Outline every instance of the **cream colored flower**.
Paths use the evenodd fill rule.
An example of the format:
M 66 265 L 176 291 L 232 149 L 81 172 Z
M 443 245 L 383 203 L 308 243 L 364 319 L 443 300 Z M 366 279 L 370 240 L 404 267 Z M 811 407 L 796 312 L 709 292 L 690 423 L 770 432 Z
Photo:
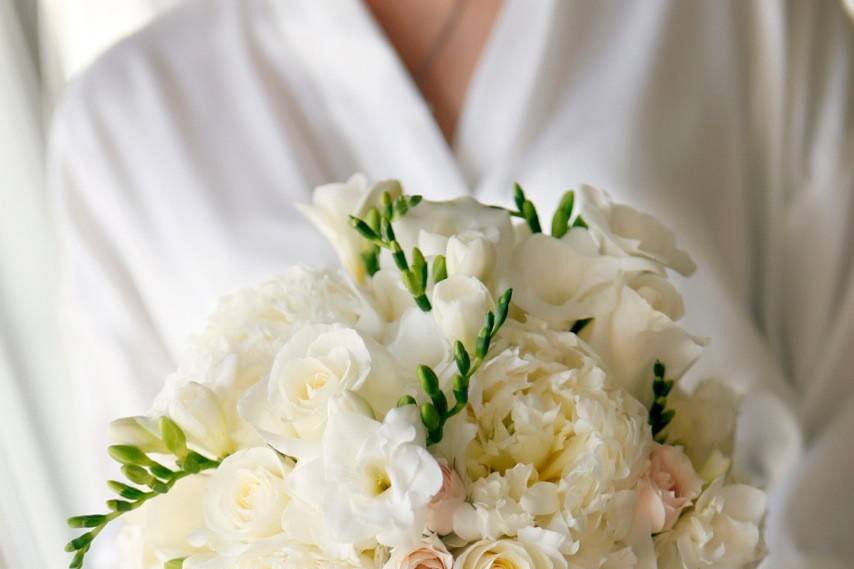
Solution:
M 638 508 L 640 517 L 644 519 L 652 534 L 671 529 L 684 509 L 690 506 L 700 493 L 703 483 L 690 461 L 680 448 L 668 445 L 656 445 L 650 455 L 650 467 L 647 475 L 641 480 L 638 490 Z
M 710 567 L 725 569 L 740 569 L 750 566 L 762 557 L 764 547 L 759 526 L 765 513 L 766 497 L 762 491 L 749 486 L 737 484 L 726 485 L 722 479 L 718 479 L 709 486 L 696 501 L 694 508 L 683 516 L 672 530 L 658 535 L 655 539 L 656 552 L 660 569 L 703 569 Z
M 466 497 L 466 490 L 465 485 L 457 472 L 443 461 L 440 464 L 443 479 L 441 488 L 433 497 L 429 504 L 427 528 L 438 534 L 443 535 L 450 533 L 453 529 L 454 517 L 456 513 L 464 504 Z
M 653 365 L 657 359 L 666 365 L 668 379 L 679 379 L 701 355 L 705 341 L 689 334 L 665 314 L 652 307 L 644 297 L 631 287 L 617 285 L 612 305 L 603 305 L 581 334 L 601 358 L 608 372 L 609 379 L 643 402 L 650 403 L 652 398 Z
M 211 541 L 215 544 L 250 543 L 282 533 L 282 514 L 290 498 L 286 486 L 286 478 L 294 466 L 268 447 L 258 447 L 239 451 L 225 459 L 211 477 L 204 497 L 204 517 L 206 527 L 211 534 Z
M 239 405 L 239 411 L 244 420 L 253 425 L 264 440 L 286 455 L 302 458 L 317 456 L 321 451 L 321 439 L 325 430 L 330 402 L 348 391 L 356 392 L 381 415 L 392 406 L 406 386 L 400 382 L 393 359 L 383 347 L 353 329 L 332 325 L 308 325 L 295 334 L 278 352 L 268 376 L 249 390 Z
M 686 276 L 690 275 L 696 270 L 696 266 L 688 254 L 677 247 L 674 233 L 654 217 L 640 212 L 627 205 L 614 203 L 606 192 L 584 184 L 578 192 L 578 204 L 580 213 L 592 232 L 602 241 L 604 255 L 630 256 L 648 262 L 650 269 L 659 270 L 663 267 L 669 267 Z
M 182 386 L 177 388 L 168 409 L 168 414 L 184 432 L 190 445 L 205 454 L 215 457 L 224 457 L 235 449 L 235 443 L 231 436 L 229 425 L 224 411 L 217 395 L 208 387 L 199 383 L 191 381 Z
M 499 540 L 483 540 L 470 545 L 460 553 L 454 564 L 454 569 L 554 569 L 567 567 L 567 561 L 557 552 L 547 550 L 535 543 L 514 539 L 501 539 Z
M 440 540 L 435 538 L 425 540 L 411 548 L 396 548 L 383 569 L 452 569 L 453 563 L 453 557 L 447 550 Z
M 619 272 L 619 264 L 615 259 L 601 256 L 595 252 L 576 246 L 575 239 L 557 239 L 541 234 L 534 234 L 524 240 L 515 248 L 506 279 L 512 287 L 514 304 L 532 316 L 548 322 L 557 329 L 567 329 L 577 320 L 591 317 L 613 305 L 612 295 L 607 294 Z

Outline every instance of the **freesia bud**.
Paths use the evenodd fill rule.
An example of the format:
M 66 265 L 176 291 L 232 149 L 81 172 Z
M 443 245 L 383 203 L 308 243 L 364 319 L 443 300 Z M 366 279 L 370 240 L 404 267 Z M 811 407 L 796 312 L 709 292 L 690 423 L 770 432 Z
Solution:
M 111 422 L 108 428 L 109 439 L 115 444 L 133 446 L 147 453 L 155 453 L 164 454 L 169 452 L 164 442 L 157 435 L 157 428 L 154 421 L 148 417 L 138 416 L 121 418 Z
M 485 314 L 494 308 L 494 303 L 488 290 L 484 284 L 474 277 L 455 275 L 437 284 L 433 292 L 433 313 L 440 328 L 451 341 L 458 340 L 470 351 L 474 351 L 475 342 L 479 332 L 482 328 Z

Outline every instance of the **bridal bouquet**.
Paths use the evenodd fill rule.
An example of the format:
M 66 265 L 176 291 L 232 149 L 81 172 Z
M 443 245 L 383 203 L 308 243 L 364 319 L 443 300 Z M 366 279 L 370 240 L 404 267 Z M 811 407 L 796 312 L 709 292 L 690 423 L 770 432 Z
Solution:
M 371 186 L 358 174 L 347 182 L 319 187 L 305 213 L 333 243 L 347 271 L 300 266 L 223 300 L 146 415 L 113 422 L 111 453 L 126 480 L 107 483 L 116 494 L 106 513 L 70 518 L 69 525 L 86 530 L 68 544 L 73 567 L 81 567 L 94 538 L 113 520 L 123 518 L 119 543 L 123 569 L 220 569 L 351 568 L 402 569 L 737 568 L 755 565 L 763 553 L 764 492 L 734 480 L 731 464 L 736 397 L 723 384 L 708 380 L 685 390 L 678 380 L 702 352 L 703 341 L 678 326 L 684 303 L 667 278 L 667 269 L 690 275 L 695 265 L 661 223 L 587 186 L 563 195 L 546 235 L 535 207 L 517 185 L 513 210 L 487 206 L 469 198 L 437 203 L 404 194 L 398 182 L 387 181 Z

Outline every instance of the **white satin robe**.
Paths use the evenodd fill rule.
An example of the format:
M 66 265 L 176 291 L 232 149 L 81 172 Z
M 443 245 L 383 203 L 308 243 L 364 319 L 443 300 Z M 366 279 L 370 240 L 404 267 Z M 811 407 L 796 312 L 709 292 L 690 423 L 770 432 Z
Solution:
M 200 328 L 218 296 L 298 262 L 336 263 L 330 248 L 293 206 L 309 200 L 312 187 L 362 170 L 373 179 L 399 177 L 408 191 L 439 200 L 468 193 L 488 202 L 508 204 L 517 179 L 548 216 L 563 190 L 585 182 L 608 189 L 616 198 L 653 213 L 674 228 L 701 268 L 692 279 L 677 281 L 687 302 L 686 328 L 713 341 L 691 376 L 721 375 L 746 393 L 740 455 L 745 474 L 772 485 L 769 540 L 778 566 L 813 567 L 854 559 L 854 452 L 850 437 L 854 424 L 854 28 L 836 0 L 790 2 L 726 0 L 668 1 L 507 0 L 472 80 L 452 147 L 445 143 L 425 103 L 367 9 L 355 0 L 192 0 L 116 47 L 77 81 L 56 114 L 51 147 L 51 178 L 61 231 L 68 352 L 77 396 L 68 409 L 75 418 L 84 480 L 67 490 L 89 509 L 102 497 L 104 431 L 110 417 L 144 412 L 192 331 Z

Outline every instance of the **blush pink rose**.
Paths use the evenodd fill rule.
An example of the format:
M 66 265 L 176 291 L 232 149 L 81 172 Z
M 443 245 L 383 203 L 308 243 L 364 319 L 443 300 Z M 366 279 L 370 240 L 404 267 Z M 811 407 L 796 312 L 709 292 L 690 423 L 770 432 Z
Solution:
M 435 543 L 425 542 L 409 550 L 395 550 L 391 557 L 385 565 L 383 569 L 451 569 L 453 565 L 453 556 L 439 543 Z
M 455 513 L 464 502 L 466 495 L 465 485 L 456 471 L 444 464 L 440 464 L 443 480 L 441 488 L 432 499 L 428 507 L 428 528 L 438 534 L 443 535 L 450 533 L 453 529 L 453 521 Z
M 649 524 L 652 534 L 668 530 L 674 526 L 682 510 L 689 506 L 699 495 L 702 489 L 702 480 L 696 472 L 690 460 L 684 453 L 681 448 L 668 445 L 656 445 L 650 456 L 650 464 L 648 472 L 638 485 L 638 516 Z

